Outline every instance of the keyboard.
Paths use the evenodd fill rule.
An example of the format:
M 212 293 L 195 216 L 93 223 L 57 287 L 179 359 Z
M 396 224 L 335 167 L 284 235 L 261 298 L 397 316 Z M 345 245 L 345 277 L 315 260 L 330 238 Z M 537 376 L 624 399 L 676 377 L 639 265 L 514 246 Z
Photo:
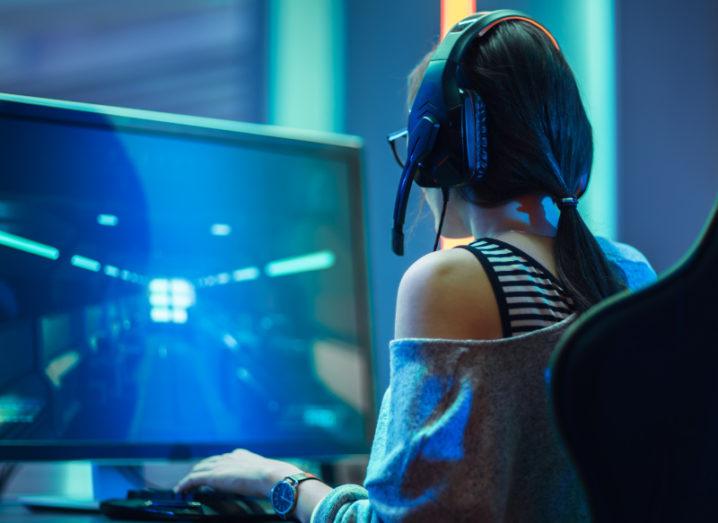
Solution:
M 188 493 L 180 494 L 170 490 L 145 489 L 129 491 L 126 499 L 118 499 L 103 501 L 100 505 L 100 510 L 111 519 L 133 519 L 147 521 L 221 521 L 229 518 L 233 521 L 244 522 L 282 521 L 281 517 L 274 512 L 268 500 L 254 498 L 219 492 L 207 487 L 201 487 Z

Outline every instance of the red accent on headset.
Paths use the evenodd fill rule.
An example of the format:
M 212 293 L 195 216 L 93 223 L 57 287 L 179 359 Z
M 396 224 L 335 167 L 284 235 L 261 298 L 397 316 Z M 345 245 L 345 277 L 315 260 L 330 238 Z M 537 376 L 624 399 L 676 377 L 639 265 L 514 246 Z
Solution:
M 518 20 L 527 22 L 533 25 L 542 31 L 552 42 L 556 49 L 560 51 L 560 48 L 556 40 L 553 36 L 547 29 L 537 22 L 531 19 L 523 17 L 517 16 L 510 16 L 495 21 L 483 29 L 479 34 L 479 36 L 483 36 L 491 29 L 495 26 L 502 22 L 509 20 Z

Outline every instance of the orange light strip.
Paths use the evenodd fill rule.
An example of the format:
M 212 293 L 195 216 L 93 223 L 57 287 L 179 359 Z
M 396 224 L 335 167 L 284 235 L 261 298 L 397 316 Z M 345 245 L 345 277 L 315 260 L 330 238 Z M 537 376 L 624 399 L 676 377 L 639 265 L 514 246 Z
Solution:
M 441 0 L 441 37 L 444 37 L 451 27 L 464 18 L 472 13 L 476 12 L 476 0 Z M 447 249 L 452 248 L 458 245 L 466 245 L 475 239 L 473 237 L 456 239 L 441 237 L 441 249 Z
M 556 40 L 552 34 L 543 26 L 537 22 L 531 19 L 523 17 L 517 16 L 513 16 L 508 18 L 504 18 L 496 21 L 483 29 L 479 34 L 481 36 L 485 35 L 489 31 L 495 26 L 500 23 L 509 20 L 518 20 L 527 22 L 531 24 L 543 32 L 552 43 L 557 50 L 560 51 L 560 48 Z
M 441 37 L 443 38 L 452 26 L 467 16 L 475 12 L 476 12 L 476 0 L 441 0 Z

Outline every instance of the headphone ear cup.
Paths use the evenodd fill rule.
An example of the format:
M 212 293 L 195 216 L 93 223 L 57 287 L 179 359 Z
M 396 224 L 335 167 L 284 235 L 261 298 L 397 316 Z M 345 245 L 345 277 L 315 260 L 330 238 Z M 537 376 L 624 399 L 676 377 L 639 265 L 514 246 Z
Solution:
M 463 97 L 462 139 L 464 155 L 464 165 L 468 173 L 469 182 L 478 182 L 485 176 L 488 164 L 487 116 L 486 107 L 481 97 L 476 91 L 464 90 Z

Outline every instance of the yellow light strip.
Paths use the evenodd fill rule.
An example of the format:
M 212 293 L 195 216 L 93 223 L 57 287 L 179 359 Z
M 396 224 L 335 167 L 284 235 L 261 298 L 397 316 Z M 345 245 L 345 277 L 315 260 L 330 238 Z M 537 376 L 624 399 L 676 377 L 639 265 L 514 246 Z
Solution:
M 441 0 L 441 36 L 444 37 L 451 27 L 464 18 L 472 13 L 476 12 L 476 0 Z
M 454 24 L 476 11 L 476 0 L 441 0 L 441 32 L 442 38 Z M 466 245 L 475 239 L 471 237 L 456 239 L 441 237 L 441 249 L 449 249 L 459 245 Z

